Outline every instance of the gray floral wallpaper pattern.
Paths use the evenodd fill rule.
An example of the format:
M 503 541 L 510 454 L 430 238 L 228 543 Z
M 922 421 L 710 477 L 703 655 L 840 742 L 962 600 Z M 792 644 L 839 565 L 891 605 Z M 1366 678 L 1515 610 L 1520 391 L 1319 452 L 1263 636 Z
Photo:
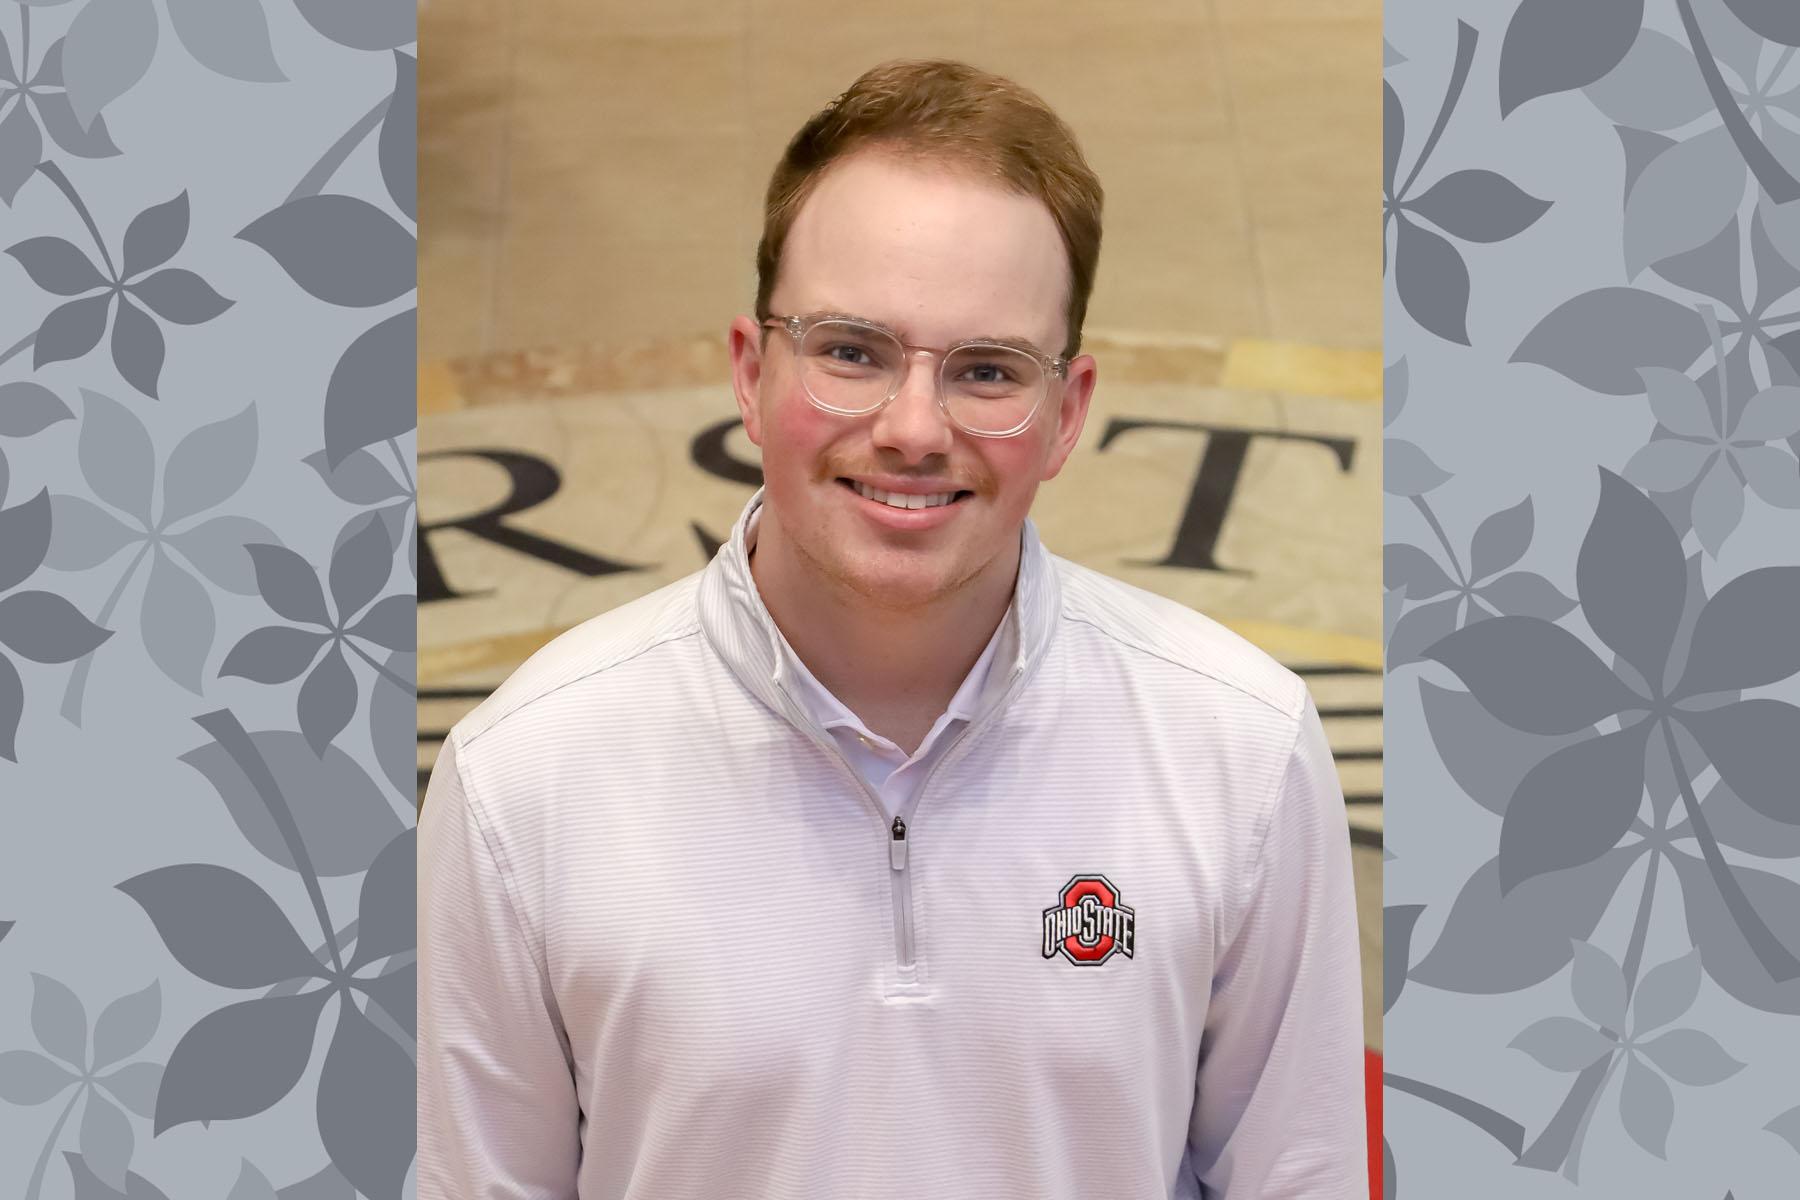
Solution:
M 4 0 L 0 5 L 0 437 L 0 1195 L 41 1198 L 376 1200 L 411 1195 L 414 1128 L 415 230 L 415 0 Z
M 1800 1159 L 1800 624 L 1800 7 L 1787 0 L 1394 0 L 1387 7 L 1384 99 L 1387 407 L 1385 552 L 1388 785 L 1385 950 L 1387 1195 L 1792 1197 Z

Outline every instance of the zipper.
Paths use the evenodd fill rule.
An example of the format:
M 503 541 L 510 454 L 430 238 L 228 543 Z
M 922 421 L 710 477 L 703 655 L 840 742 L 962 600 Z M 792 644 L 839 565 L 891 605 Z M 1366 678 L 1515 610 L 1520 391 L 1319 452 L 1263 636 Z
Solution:
M 848 777 L 881 823 L 888 845 L 895 925 L 895 953 L 897 970 L 910 981 L 916 967 L 908 850 L 911 830 L 906 819 L 915 814 L 935 777 L 963 751 L 974 735 L 982 729 L 1010 702 L 1026 671 L 1023 663 L 1015 667 L 1005 692 L 977 721 L 968 725 L 938 759 L 907 806 L 890 822 L 878 796 L 848 761 L 834 741 L 813 727 L 783 686 L 778 688 L 786 703 L 789 720 L 828 755 Z

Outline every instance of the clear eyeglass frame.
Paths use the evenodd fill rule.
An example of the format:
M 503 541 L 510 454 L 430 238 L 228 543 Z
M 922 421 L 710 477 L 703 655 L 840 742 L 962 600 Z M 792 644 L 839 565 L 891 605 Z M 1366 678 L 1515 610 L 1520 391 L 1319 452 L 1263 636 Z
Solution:
M 907 345 L 885 327 L 864 319 L 839 315 L 825 315 L 808 317 L 773 315 L 759 322 L 762 326 L 782 329 L 792 337 L 794 352 L 798 358 L 805 337 L 814 326 L 828 322 L 851 325 L 871 334 L 888 338 L 901 348 L 903 358 L 922 355 L 937 359 L 936 398 L 939 408 L 953 425 L 970 436 L 995 439 L 1017 436 L 1030 427 L 1053 390 L 1052 381 L 1066 379 L 1069 359 L 1059 356 L 1053 357 L 1032 349 L 975 339 L 956 343 L 940 349 Z M 998 432 L 973 429 L 955 416 L 947 401 L 943 369 L 952 353 L 969 348 L 986 348 L 1024 355 L 1037 361 L 1045 376 L 1043 392 L 1024 419 L 1010 429 Z M 817 408 L 835 415 L 862 416 L 876 413 L 892 401 L 904 384 L 905 372 L 898 373 L 886 396 L 877 404 L 857 409 L 848 409 L 827 403 L 812 393 L 802 377 L 802 387 L 811 403 Z

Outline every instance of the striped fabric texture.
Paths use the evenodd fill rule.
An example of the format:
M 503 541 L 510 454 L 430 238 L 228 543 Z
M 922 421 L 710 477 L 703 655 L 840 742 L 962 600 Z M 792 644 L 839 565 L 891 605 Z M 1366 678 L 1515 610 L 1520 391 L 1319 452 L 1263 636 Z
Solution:
M 1049 555 L 1027 522 L 1016 594 L 981 706 L 900 813 L 905 834 L 793 697 L 776 630 L 750 579 L 744 533 L 760 494 L 706 570 L 582 625 L 545 647 L 449 733 L 420 817 L 418 1192 L 421 1200 L 854 1200 L 1032 1200 L 1349 1198 L 1366 1195 L 1358 943 L 1343 796 L 1314 703 L 1294 673 L 1200 613 Z

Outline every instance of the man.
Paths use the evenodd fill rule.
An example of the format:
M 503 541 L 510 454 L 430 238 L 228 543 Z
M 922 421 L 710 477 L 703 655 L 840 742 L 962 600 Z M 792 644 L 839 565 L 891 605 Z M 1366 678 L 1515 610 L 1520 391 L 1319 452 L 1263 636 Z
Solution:
M 1077 351 L 1100 238 L 1100 189 L 1066 127 L 1026 90 L 956 63 L 892 63 L 869 72 L 795 136 L 770 186 L 756 312 L 730 326 L 735 395 L 766 482 L 705 571 L 576 628 L 539 652 L 448 736 L 421 817 L 420 1198 L 995 1198 L 1348 1197 L 1366 1194 L 1357 937 L 1343 802 L 1317 712 L 1298 677 L 1203 615 L 1050 556 L 1026 516 L 1039 483 L 1056 475 L 1078 441 L 1096 380 L 1095 360 Z

